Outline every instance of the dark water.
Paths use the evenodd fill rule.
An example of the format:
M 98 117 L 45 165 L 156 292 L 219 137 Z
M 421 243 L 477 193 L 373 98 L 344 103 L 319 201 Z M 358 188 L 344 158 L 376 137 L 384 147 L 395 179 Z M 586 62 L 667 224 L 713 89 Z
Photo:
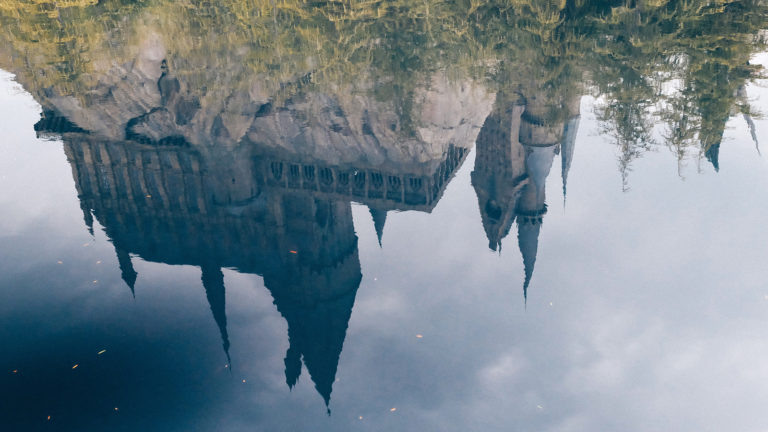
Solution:
M 768 92 L 763 81 L 765 4 L 759 1 L 681 2 L 493 2 L 482 5 L 437 2 L 222 2 L 8 2 L 0 10 L 0 112 L 0 404 L 0 431 L 344 431 L 348 430 L 535 431 L 761 431 L 768 428 L 768 229 L 768 165 L 760 150 L 768 132 Z

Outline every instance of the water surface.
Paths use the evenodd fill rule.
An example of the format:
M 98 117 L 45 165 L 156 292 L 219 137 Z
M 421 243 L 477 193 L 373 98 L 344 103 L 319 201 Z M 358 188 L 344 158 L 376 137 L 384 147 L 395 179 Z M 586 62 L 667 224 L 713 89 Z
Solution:
M 396 1 L 341 6 L 333 2 L 178 3 L 158 0 L 141 2 L 30 3 L 12 0 L 0 12 L 0 235 L 0 422 L 11 431 L 470 430 L 713 430 L 756 431 L 768 428 L 767 266 L 768 165 L 759 150 L 768 130 L 768 96 L 760 67 L 768 62 L 763 38 L 765 3 L 757 1 L 669 2 L 627 6 L 622 2 L 554 5 L 519 1 L 476 6 L 429 1 L 418 5 Z

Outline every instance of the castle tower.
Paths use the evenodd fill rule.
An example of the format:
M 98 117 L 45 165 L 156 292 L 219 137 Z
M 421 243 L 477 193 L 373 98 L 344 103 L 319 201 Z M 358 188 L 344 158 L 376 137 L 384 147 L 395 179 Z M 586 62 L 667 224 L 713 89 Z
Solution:
M 529 177 L 529 181 L 523 189 L 516 207 L 518 232 L 518 245 L 523 258 L 525 275 L 524 286 L 524 298 L 527 303 L 527 290 L 532 277 L 536 260 L 538 247 L 538 240 L 544 216 L 547 210 L 545 190 L 547 178 L 550 172 L 552 164 L 558 148 L 555 144 L 544 146 L 526 146 L 526 167 Z
M 580 122 L 580 115 L 570 118 L 566 124 L 563 141 L 561 145 L 561 174 L 563 190 L 563 201 L 565 205 L 567 194 L 567 180 L 574 154 L 576 139 Z
M 369 206 L 369 211 L 372 217 L 380 248 L 382 245 L 382 239 L 388 211 L 385 209 L 381 209 L 374 206 Z
M 213 264 L 206 264 L 201 267 L 201 280 L 205 289 L 207 299 L 215 321 L 219 329 L 222 341 L 222 345 L 227 358 L 228 363 L 231 362 L 229 352 L 230 344 L 228 336 L 225 303 L 225 287 L 223 274 L 220 267 Z
M 264 283 L 272 295 L 277 308 L 288 324 L 289 347 L 285 359 L 286 383 L 291 389 L 299 379 L 303 360 L 316 389 L 328 407 L 333 385 L 355 299 L 362 277 L 350 203 L 280 193 L 270 199 L 275 207 L 271 212 L 279 217 L 275 222 L 280 229 L 272 230 L 274 237 L 270 243 L 285 246 L 285 250 L 274 251 L 275 259 L 264 273 Z
M 556 155 L 561 154 L 563 190 L 565 199 L 568 172 L 572 161 L 579 121 L 579 110 L 580 96 L 575 96 L 558 104 L 548 105 L 541 99 L 527 106 L 522 116 L 520 140 L 525 150 L 525 166 L 529 181 L 523 189 L 516 206 L 518 230 L 518 243 L 524 264 L 524 298 L 527 303 L 527 292 L 534 270 L 538 249 L 538 240 L 544 216 L 547 212 L 546 195 L 546 181 L 549 175 Z M 566 120 L 548 120 L 547 115 L 553 111 L 560 113 Z
M 116 246 L 115 249 L 118 260 L 119 267 L 121 272 L 121 277 L 130 289 L 133 296 L 135 299 L 135 284 L 138 273 L 134 270 L 130 256 L 126 251 Z
M 471 178 L 477 197 L 483 226 L 489 242 L 489 248 L 495 251 L 501 249 L 501 242 L 508 234 L 515 219 L 515 203 L 527 180 L 524 150 L 519 140 L 520 118 L 525 108 L 515 99 L 507 100 L 503 94 L 499 94 L 493 111 L 487 118 L 477 138 L 475 166 Z

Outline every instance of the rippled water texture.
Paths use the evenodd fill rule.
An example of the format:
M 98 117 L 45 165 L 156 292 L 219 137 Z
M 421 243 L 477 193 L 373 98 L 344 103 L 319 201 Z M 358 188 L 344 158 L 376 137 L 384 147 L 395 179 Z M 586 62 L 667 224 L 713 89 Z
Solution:
M 0 6 L 0 424 L 1 431 L 762 431 L 768 428 L 768 161 L 768 91 L 764 80 L 766 4 L 759 0 L 547 1 L 519 0 L 468 2 L 250 0 L 217 2 L 4 0 Z

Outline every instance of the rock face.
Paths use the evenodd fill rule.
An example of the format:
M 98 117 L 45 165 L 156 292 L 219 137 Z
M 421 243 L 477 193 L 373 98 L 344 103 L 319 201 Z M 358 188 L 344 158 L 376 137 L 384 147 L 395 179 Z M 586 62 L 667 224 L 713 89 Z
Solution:
M 38 100 L 46 111 L 54 112 L 96 135 L 107 140 L 121 140 L 125 138 L 126 126 L 131 119 L 142 116 L 161 106 L 163 101 L 158 86 L 158 82 L 163 74 L 162 66 L 166 55 L 166 49 L 161 36 L 156 33 L 148 33 L 133 50 L 137 53 L 128 61 L 101 63 L 97 64 L 88 81 L 73 92 L 66 86 L 58 87 L 35 88 L 34 77 L 28 77 L 29 71 L 13 71 L 21 82 Z
M 417 75 L 406 84 L 369 66 L 353 82 L 313 81 L 312 60 L 301 63 L 308 67 L 278 74 L 286 80 L 277 83 L 261 74 L 253 74 L 244 66 L 250 47 L 234 46 L 189 57 L 174 56 L 180 45 L 161 24 L 150 18 L 134 18 L 107 35 L 107 48 L 90 53 L 87 72 L 66 79 L 46 80 L 40 77 L 59 67 L 52 57 L 30 56 L 40 63 L 38 68 L 19 60 L 24 54 L 31 56 L 34 45 L 25 53 L 14 53 L 8 65 L 43 107 L 44 117 L 36 128 L 42 133 L 86 133 L 92 142 L 141 144 L 150 148 L 182 148 L 194 150 L 211 168 L 203 173 L 206 191 L 219 202 L 236 203 L 248 201 L 261 193 L 252 164 L 260 165 L 256 172 L 272 174 L 258 181 L 285 188 L 315 189 L 335 199 L 362 201 L 384 212 L 394 209 L 431 211 L 453 173 L 463 162 L 496 98 L 480 83 L 468 78 L 449 79 L 446 71 Z
M 313 93 L 294 98 L 283 108 L 269 107 L 264 114 L 258 116 L 248 130 L 247 139 L 271 149 L 279 149 L 293 154 L 298 158 L 310 158 L 332 164 L 361 164 L 383 170 L 407 170 L 421 169 L 432 170 L 441 162 L 450 146 L 468 149 L 473 145 L 484 119 L 490 111 L 493 101 L 483 87 L 472 82 L 450 83 L 443 74 L 435 74 L 424 87 L 418 89 L 413 99 L 412 112 L 398 115 L 401 109 L 394 100 L 380 100 L 375 97 L 373 89 L 363 91 L 354 88 L 336 95 L 325 93 Z M 406 122 L 414 125 L 410 130 Z
M 118 46 L 112 56 L 91 60 L 88 73 L 64 84 L 46 85 L 40 82 L 34 69 L 2 65 L 17 74 L 17 79 L 40 101 L 44 111 L 62 117 L 98 138 L 109 141 L 129 140 L 151 145 L 223 146 L 230 149 L 245 145 L 257 145 L 261 151 L 293 155 L 292 159 L 314 160 L 333 165 L 352 165 L 387 171 L 394 169 L 426 173 L 434 170 L 442 162 L 449 147 L 471 148 L 483 123 L 493 104 L 494 95 L 478 82 L 465 78 L 450 80 L 444 71 L 432 73 L 416 79 L 404 94 L 389 91 L 402 85 L 365 69 L 353 82 L 317 85 L 311 69 L 291 71 L 284 82 L 275 83 L 258 74 L 252 74 L 241 64 L 248 50 L 231 49 L 202 58 L 183 58 L 173 55 L 170 42 L 162 27 L 143 22 L 138 36 L 122 41 L 131 43 Z
M 159 78 L 145 73 L 149 60 L 135 61 L 145 67 L 129 69 L 114 67 L 91 93 L 100 95 L 85 106 L 75 97 L 51 95 L 43 101 L 47 110 L 55 112 L 102 139 L 117 141 L 126 139 L 152 145 L 188 145 L 198 147 L 256 145 L 260 151 L 287 154 L 293 159 L 321 161 L 331 165 L 355 165 L 383 170 L 432 171 L 441 163 L 450 145 L 470 150 L 494 100 L 482 87 L 471 82 L 451 83 L 444 76 L 436 75 L 414 95 L 413 112 L 401 116 L 396 101 L 376 99 L 372 91 L 364 92 L 351 89 L 334 94 L 320 91 L 299 91 L 282 104 L 254 99 L 251 93 L 236 92 L 216 100 L 193 90 L 169 71 L 165 60 L 156 63 Z M 404 124 L 404 119 L 415 125 L 409 130 Z

